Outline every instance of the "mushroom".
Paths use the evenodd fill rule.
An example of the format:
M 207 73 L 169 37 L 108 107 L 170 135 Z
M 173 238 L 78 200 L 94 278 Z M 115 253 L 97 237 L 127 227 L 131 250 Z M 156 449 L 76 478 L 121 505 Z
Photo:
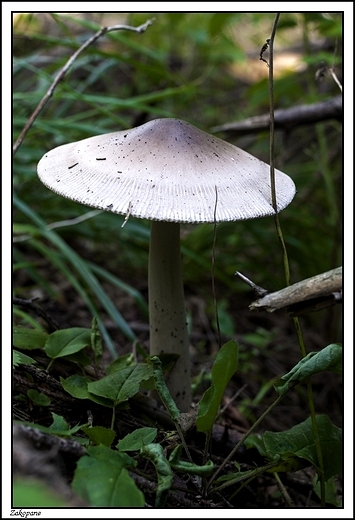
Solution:
M 167 385 L 179 409 L 184 412 L 188 411 L 191 401 L 189 343 L 186 323 L 180 249 L 180 223 L 192 223 L 234 221 L 266 216 L 274 214 L 271 198 L 270 174 L 268 165 L 233 145 L 211 135 L 182 120 L 166 118 L 153 120 L 136 128 L 92 137 L 73 143 L 62 145 L 46 153 L 38 164 L 38 176 L 45 185 L 56 193 L 85 205 L 124 215 L 151 220 L 148 285 L 149 289 L 150 333 L 150 354 L 176 353 L 179 357 L 167 376 Z M 282 172 L 275 170 L 278 211 L 284 209 L 291 201 L 296 193 L 293 181 Z

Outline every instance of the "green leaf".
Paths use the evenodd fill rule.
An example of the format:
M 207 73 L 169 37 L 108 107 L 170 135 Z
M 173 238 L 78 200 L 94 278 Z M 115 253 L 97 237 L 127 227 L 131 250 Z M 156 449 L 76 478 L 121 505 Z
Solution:
M 75 327 L 72 328 L 59 330 L 51 334 L 48 339 L 45 346 L 45 351 L 50 358 L 54 359 L 66 356 L 78 352 L 86 347 L 90 346 L 91 337 L 91 333 L 90 329 Z
M 29 329 L 25 328 L 15 327 L 13 333 L 13 345 L 17 348 L 25 350 L 43 349 L 47 340 L 49 336 L 45 333 L 39 330 Z
M 14 368 L 20 364 L 20 353 L 17 351 L 13 350 L 13 355 L 12 362 L 13 368 Z
M 331 370 L 338 374 L 341 374 L 342 364 L 342 347 L 338 344 L 331 344 L 318 352 L 311 352 L 306 356 L 288 373 L 282 377 L 274 386 L 279 395 L 283 395 L 291 388 L 313 374 L 326 370 Z
M 65 355 L 65 359 L 70 362 L 78 364 L 80 367 L 84 367 L 90 364 L 92 364 L 93 361 L 91 357 L 87 354 L 85 350 L 82 350 L 66 356 Z
M 106 368 L 106 372 L 107 374 L 111 374 L 124 368 L 126 368 L 134 364 L 135 363 L 134 356 L 131 352 L 127 354 L 123 355 L 116 359 L 109 365 Z
M 196 423 L 197 430 L 207 432 L 211 430 L 218 410 L 219 405 L 229 381 L 237 369 L 238 353 L 238 343 L 232 340 L 223 345 L 218 353 L 212 369 L 212 383 L 210 388 L 206 391 L 201 400 L 199 406 L 198 417 Z
M 157 486 L 155 507 L 163 507 L 165 503 L 169 489 L 171 488 L 173 481 L 173 473 L 169 463 L 165 457 L 162 445 L 153 443 L 147 445 L 140 450 L 140 454 L 152 462 L 155 467 L 157 475 Z
M 275 460 L 286 461 L 291 459 L 295 456 L 306 460 L 319 469 L 317 453 L 311 419 L 309 417 L 307 420 L 284 432 L 266 432 L 261 436 L 251 435 L 245 442 L 246 447 L 256 447 L 262 455 L 270 460 Z M 325 415 L 318 415 L 316 419 L 320 440 L 320 445 L 322 453 L 325 480 L 342 472 L 342 430 L 331 423 L 329 417 Z
M 92 321 L 91 336 L 91 347 L 93 351 L 95 359 L 95 363 L 98 364 L 100 359 L 101 359 L 103 352 L 103 345 L 102 338 L 99 327 L 98 326 L 98 322 L 96 317 L 94 317 Z
M 29 397 L 32 401 L 33 403 L 40 406 L 47 406 L 51 403 L 51 399 L 47 396 L 45 394 L 41 393 L 34 389 L 31 389 L 27 391 L 28 398 Z
M 82 430 L 89 438 L 92 443 L 96 445 L 102 445 L 110 447 L 114 439 L 116 434 L 113 430 L 100 426 L 93 427 L 83 427 Z
M 44 483 L 32 479 L 16 478 L 14 479 L 13 494 L 13 507 L 18 508 L 42 508 L 49 507 L 47 508 L 69 507 L 68 503 L 54 493 L 52 489 Z
M 15 423 L 22 424 L 39 430 L 45 433 L 66 437 L 70 437 L 74 434 L 78 432 L 82 427 L 82 425 L 78 425 L 70 428 L 64 418 L 52 412 L 53 421 L 52 425 L 48 427 L 33 423 L 22 421 L 15 421 Z
M 36 364 L 37 362 L 32 358 L 22 353 L 15 350 L 13 350 L 13 367 L 17 366 L 21 364 L 28 364 L 26 365 Z
M 129 434 L 119 441 L 116 447 L 117 447 L 118 451 L 132 451 L 139 450 L 144 447 L 144 446 L 153 442 L 157 434 L 157 428 L 143 427 L 145 428 L 140 428 Z
M 60 381 L 64 390 L 74 397 L 81 399 L 89 399 L 89 393 L 87 389 L 88 383 L 92 381 L 86 376 L 82 376 L 75 374 L 65 379 L 60 376 Z
M 113 400 L 116 405 L 134 396 L 139 390 L 140 384 L 144 381 L 152 377 L 152 367 L 145 363 L 141 363 L 134 366 L 123 369 L 117 372 L 115 372 L 97 381 L 88 384 L 88 391 L 93 394 Z
M 134 465 L 134 461 L 125 454 L 112 450 L 105 446 L 87 447 L 88 455 L 84 456 L 79 460 L 74 474 L 74 478 L 72 484 L 73 490 L 85 501 L 95 507 L 144 507 L 144 496 L 130 476 L 126 468 Z
M 114 401 L 106 398 L 97 396 L 93 394 L 88 391 L 88 384 L 92 381 L 86 376 L 82 376 L 75 374 L 66 379 L 60 378 L 61 383 L 65 391 L 74 397 L 80 399 L 89 399 L 97 403 L 107 407 L 113 408 L 115 405 Z
M 325 501 L 330 504 L 334 505 L 336 507 L 342 507 L 342 501 L 337 496 L 337 487 L 333 477 L 325 483 Z M 321 483 L 316 475 L 313 480 L 313 487 L 315 492 L 320 499 L 321 497 Z
M 53 421 L 51 426 L 48 428 L 55 431 L 69 431 L 69 426 L 68 424 L 63 417 L 53 412 L 52 413 Z

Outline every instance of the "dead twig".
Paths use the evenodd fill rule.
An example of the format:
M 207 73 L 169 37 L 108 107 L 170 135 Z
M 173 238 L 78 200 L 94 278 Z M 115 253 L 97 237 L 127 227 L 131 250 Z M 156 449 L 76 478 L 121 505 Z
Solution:
M 287 307 L 288 310 L 294 313 L 298 311 L 302 312 L 302 305 L 298 305 L 298 310 L 296 305 L 305 302 L 309 304 L 305 307 L 309 310 L 317 310 L 324 307 L 324 301 L 330 301 L 332 305 L 341 299 L 342 281 L 342 266 L 329 271 L 301 281 L 276 292 L 268 294 L 250 304 L 249 310 L 266 310 L 270 312 Z M 323 306 L 318 305 L 323 302 Z
M 27 300 L 19 298 L 13 298 L 13 304 L 33 311 L 36 315 L 44 319 L 47 324 L 48 324 L 49 328 L 49 332 L 53 332 L 59 329 L 58 325 L 42 308 L 35 304 L 33 299 Z
M 72 55 L 62 69 L 58 73 L 48 90 L 28 120 L 16 141 L 13 147 L 13 154 L 15 155 L 18 149 L 22 143 L 27 133 L 43 108 L 53 94 L 55 89 L 60 81 L 62 80 L 79 55 L 101 37 L 110 32 L 121 30 L 126 30 L 141 33 L 143 32 L 153 23 L 154 19 L 145 21 L 145 23 L 137 27 L 133 27 L 128 25 L 117 25 L 109 27 L 103 27 L 91 37 Z
M 277 109 L 274 113 L 274 117 L 275 129 L 288 129 L 299 126 L 304 125 L 314 124 L 318 122 L 330 119 L 342 120 L 342 96 L 336 96 L 328 100 L 312 104 L 304 105 L 299 105 L 286 109 Z M 270 126 L 270 114 L 263 114 L 263 115 L 251 117 L 243 120 L 224 124 L 211 128 L 211 132 L 225 132 L 235 135 L 256 133 L 268 130 Z

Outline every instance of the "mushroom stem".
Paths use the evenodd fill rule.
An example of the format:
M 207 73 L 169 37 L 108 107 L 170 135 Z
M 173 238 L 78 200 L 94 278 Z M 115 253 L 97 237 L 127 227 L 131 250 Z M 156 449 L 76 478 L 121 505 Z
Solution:
M 192 398 L 191 393 L 189 344 L 186 321 L 182 275 L 180 247 L 180 223 L 153 221 L 151 226 L 149 262 L 149 274 L 148 279 L 149 293 L 150 331 L 150 355 L 155 355 L 175 353 L 180 356 L 166 377 L 166 382 L 170 392 L 180 411 L 185 412 L 189 410 Z

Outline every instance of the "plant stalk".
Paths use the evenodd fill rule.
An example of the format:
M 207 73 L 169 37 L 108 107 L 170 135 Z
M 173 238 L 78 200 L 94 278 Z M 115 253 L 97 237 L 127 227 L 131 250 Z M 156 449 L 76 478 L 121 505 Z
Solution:
M 282 248 L 283 262 L 286 281 L 286 285 L 290 286 L 290 270 L 286 246 L 284 241 L 277 208 L 275 179 L 274 162 L 274 136 L 275 132 L 274 123 L 274 89 L 273 66 L 273 48 L 277 25 L 280 17 L 280 13 L 276 13 L 271 35 L 268 42 L 270 55 L 269 60 L 269 89 L 270 111 L 270 174 L 272 197 L 272 204 L 275 212 L 274 219 L 278 237 Z M 306 382 L 307 386 L 307 394 L 317 454 L 319 467 L 318 472 L 320 477 L 321 487 L 321 507 L 325 507 L 325 491 L 324 468 L 318 428 L 315 415 L 315 411 L 312 388 L 310 378 L 307 378 Z M 306 357 L 306 351 L 299 321 L 296 316 L 293 320 L 297 335 L 302 357 Z

